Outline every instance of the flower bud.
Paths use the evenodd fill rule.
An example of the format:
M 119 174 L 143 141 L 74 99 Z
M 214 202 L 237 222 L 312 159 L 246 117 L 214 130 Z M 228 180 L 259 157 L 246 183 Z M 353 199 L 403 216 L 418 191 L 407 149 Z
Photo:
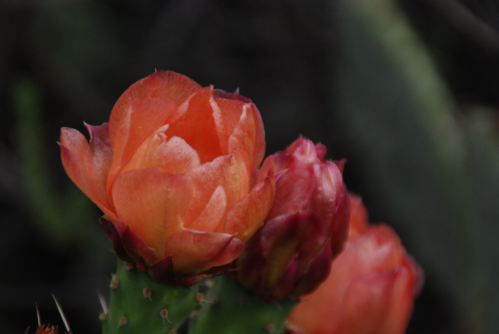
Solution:
M 406 252 L 395 232 L 386 225 L 368 225 L 366 211 L 358 197 L 350 197 L 351 216 L 349 238 L 345 248 L 335 261 L 329 277 L 312 293 L 303 297 L 302 301 L 291 314 L 289 318 L 291 325 L 287 333 L 330 334 L 403 334 L 405 330 L 411 314 L 415 297 L 421 288 L 423 277 L 422 271 Z
M 267 158 L 258 172 L 265 150 L 264 132 L 260 114 L 252 102 L 236 93 L 231 94 L 213 90 L 212 86 L 204 88 L 185 76 L 167 71 L 159 71 L 135 83 L 119 98 L 112 111 L 109 123 L 101 126 L 87 126 L 91 138 L 89 143 L 79 131 L 63 127 L 60 142 L 63 165 L 70 178 L 104 213 L 104 218 L 111 223 L 110 228 L 103 226 L 112 240 L 118 257 L 128 262 L 136 263 L 139 270 L 148 270 L 156 281 L 181 281 L 187 285 L 199 278 L 226 271 L 243 250 L 245 242 L 249 240 L 262 224 L 269 211 L 274 196 L 275 184 L 273 157 Z
M 348 213 L 347 196 L 341 173 L 337 165 L 330 161 L 322 161 L 327 150 L 323 144 L 314 145 L 309 139 L 301 137 L 285 150 L 274 154 L 276 166 L 276 190 L 274 202 L 264 225 L 250 241 L 237 263 L 239 281 L 244 286 L 251 289 L 257 294 L 264 294 L 269 298 L 283 299 L 298 296 L 312 290 L 328 275 L 331 265 L 331 260 L 343 249 L 348 229 Z

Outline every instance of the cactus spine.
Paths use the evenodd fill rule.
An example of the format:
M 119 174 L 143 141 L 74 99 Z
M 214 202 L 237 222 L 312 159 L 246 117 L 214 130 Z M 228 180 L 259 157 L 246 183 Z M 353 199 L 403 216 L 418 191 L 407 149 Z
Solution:
M 176 286 L 156 283 L 149 274 L 140 272 L 132 266 L 118 259 L 118 266 L 117 273 L 113 276 L 110 284 L 111 290 L 110 306 L 106 315 L 101 317 L 102 321 L 103 334 L 134 334 L 141 333 L 154 334 L 159 333 L 163 334 L 174 333 L 185 321 L 198 304 L 196 297 L 198 285 L 188 288 L 180 285 Z

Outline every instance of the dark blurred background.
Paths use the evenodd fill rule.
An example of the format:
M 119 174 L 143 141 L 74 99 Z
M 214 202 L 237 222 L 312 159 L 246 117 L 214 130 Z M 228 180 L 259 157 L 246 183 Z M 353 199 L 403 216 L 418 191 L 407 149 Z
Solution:
M 88 1 L 66 0 L 0 0 L 0 328 L 2 333 L 24 333 L 27 326 L 36 327 L 35 302 L 39 307 L 43 323 L 62 324 L 50 294 L 57 296 L 75 333 L 100 333 L 98 290 L 107 296 L 110 274 L 116 267 L 110 243 L 98 225 L 99 211 L 70 181 L 62 168 L 57 142 L 61 126 L 72 127 L 86 133 L 82 122 L 97 125 L 107 121 L 114 102 L 129 85 L 157 69 L 169 69 L 186 75 L 200 83 L 228 91 L 238 89 L 257 104 L 266 128 L 267 154 L 283 149 L 301 134 L 327 145 L 330 159 L 348 158 L 344 177 L 350 190 L 363 196 L 373 222 L 384 221 L 394 227 L 408 249 L 425 270 L 426 280 L 407 333 L 499 333 L 499 263 L 499 143 L 498 139 L 499 73 L 499 2 L 492 0 L 328 0 L 302 1 L 294 0 L 213 1 L 199 0 L 110 0 Z

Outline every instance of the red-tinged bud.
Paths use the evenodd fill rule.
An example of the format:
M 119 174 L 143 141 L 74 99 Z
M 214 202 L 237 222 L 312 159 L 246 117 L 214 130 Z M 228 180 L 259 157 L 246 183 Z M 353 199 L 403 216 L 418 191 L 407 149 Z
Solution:
M 314 292 L 304 297 L 302 302 L 296 307 L 289 318 L 291 325 L 286 333 L 331 334 L 400 334 L 404 333 L 411 314 L 415 297 L 421 288 L 423 277 L 422 271 L 406 252 L 395 232 L 386 225 L 367 225 L 367 213 L 361 202 L 360 198 L 351 196 L 350 201 L 351 216 L 349 238 L 344 250 L 335 261 L 334 268 L 325 282 Z
M 332 259 L 340 253 L 344 246 L 348 232 L 349 210 L 346 190 L 340 171 L 336 163 L 323 160 L 326 153 L 326 147 L 321 144 L 314 145 L 310 140 L 300 137 L 284 151 L 274 154 L 276 169 L 276 189 L 274 201 L 264 225 L 250 241 L 237 262 L 238 278 L 241 284 L 251 289 L 257 294 L 263 294 L 270 299 L 274 298 L 281 299 L 292 298 L 311 291 L 329 275 Z
M 40 325 L 37 329 L 35 333 L 36 334 L 59 334 L 59 330 L 57 326 L 44 325 Z M 29 327 L 26 331 L 26 334 L 29 334 Z

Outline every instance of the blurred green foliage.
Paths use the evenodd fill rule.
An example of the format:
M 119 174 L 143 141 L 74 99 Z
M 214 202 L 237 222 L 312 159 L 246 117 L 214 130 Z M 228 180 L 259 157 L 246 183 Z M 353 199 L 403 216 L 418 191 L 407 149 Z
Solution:
M 80 244 L 83 250 L 93 256 L 100 254 L 106 250 L 106 243 L 102 233 L 97 234 L 91 224 L 93 215 L 90 201 L 80 190 L 72 185 L 62 192 L 55 189 L 52 177 L 46 157 L 46 149 L 43 142 L 43 122 L 41 117 L 40 96 L 39 90 L 33 81 L 28 79 L 22 79 L 14 86 L 13 97 L 15 108 L 17 112 L 17 141 L 21 159 L 23 179 L 32 207 L 33 220 L 39 225 L 39 229 L 48 240 L 55 243 L 57 247 L 67 247 L 73 244 Z
M 497 157 L 499 146 L 491 131 L 490 121 L 458 118 L 457 108 L 448 89 L 438 74 L 434 63 L 423 44 L 407 22 L 404 14 L 396 3 L 386 0 L 355 0 L 342 2 L 346 20 L 342 21 L 339 29 L 343 52 L 335 84 L 339 110 L 336 120 L 341 125 L 356 160 L 361 163 L 362 173 L 374 205 L 381 207 L 388 213 L 389 222 L 402 231 L 407 237 L 404 241 L 425 270 L 429 278 L 437 280 L 438 288 L 458 302 L 461 316 L 459 326 L 465 333 L 495 333 L 498 327 L 499 307 L 495 283 L 499 254 L 499 243 L 487 239 L 498 238 L 499 207 L 498 194 L 499 190 Z M 484 132 L 486 123 L 490 127 Z

